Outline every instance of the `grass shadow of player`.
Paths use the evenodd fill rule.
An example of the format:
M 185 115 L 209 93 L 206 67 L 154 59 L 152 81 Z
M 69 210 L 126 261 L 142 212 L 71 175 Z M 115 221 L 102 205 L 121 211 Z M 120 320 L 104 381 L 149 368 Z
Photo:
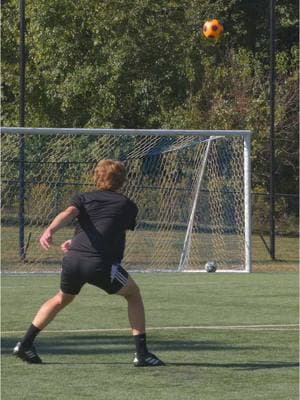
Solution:
M 52 335 L 48 338 L 46 333 L 44 336 L 37 339 L 35 344 L 41 356 L 48 354 L 53 355 L 88 355 L 123 354 L 131 354 L 134 350 L 133 338 L 129 335 L 104 335 L 98 334 L 88 335 L 84 334 L 70 335 Z M 150 337 L 148 341 L 148 346 L 151 351 L 159 352 L 160 351 L 190 352 L 213 351 L 233 351 L 257 349 L 259 347 L 242 346 L 229 344 L 213 341 L 185 340 L 174 340 L 170 339 L 166 340 L 152 339 Z M 2 337 L 2 355 L 12 354 L 12 350 L 18 339 Z
M 76 360 L 68 361 L 47 361 L 47 356 L 51 355 L 64 356 L 87 356 L 91 355 L 97 357 L 103 355 L 127 354 L 132 356 L 134 351 L 134 347 L 132 339 L 129 335 L 85 335 L 57 335 L 49 337 L 45 336 L 37 341 L 37 348 L 43 360 L 43 365 L 70 365 L 74 364 L 79 365 L 132 365 L 131 359 L 127 361 L 109 361 L 105 360 L 97 361 L 90 360 L 86 361 L 80 361 Z M 224 351 L 257 350 L 260 346 L 255 347 L 234 345 L 212 341 L 184 340 L 153 340 L 149 339 L 149 345 L 150 349 L 155 351 L 182 352 L 193 352 L 193 358 L 198 352 L 205 351 Z M 285 361 L 230 362 L 226 363 L 184 362 L 169 362 L 165 359 L 167 367 L 186 367 L 209 368 L 222 368 L 247 371 L 270 369 L 292 368 L 299 367 L 299 362 Z M 12 350 L 17 340 L 14 338 L 3 337 L 1 341 L 2 347 L 2 354 L 8 356 L 12 354 Z
M 182 366 L 186 367 L 190 366 L 194 367 L 211 368 L 227 368 L 237 370 L 252 371 L 254 370 L 271 369 L 290 368 L 299 367 L 299 362 L 277 361 L 272 362 L 262 361 L 255 362 L 249 362 L 241 363 L 243 362 L 235 363 L 203 363 L 189 362 L 185 363 L 183 362 L 179 363 L 175 362 L 170 362 L 166 365 L 173 366 Z

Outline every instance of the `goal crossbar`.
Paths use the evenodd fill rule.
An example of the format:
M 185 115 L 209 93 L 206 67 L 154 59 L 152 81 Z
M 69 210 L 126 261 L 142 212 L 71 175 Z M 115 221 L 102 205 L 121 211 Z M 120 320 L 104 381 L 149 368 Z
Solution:
M 170 129 L 132 129 L 94 128 L 45 128 L 23 127 L 1 127 L 1 132 L 3 133 L 37 135 L 94 135 L 98 136 L 103 134 L 116 135 L 121 135 L 156 136 L 200 136 L 198 135 L 207 136 L 240 136 L 247 137 L 251 136 L 251 131 L 245 130 L 192 130 Z

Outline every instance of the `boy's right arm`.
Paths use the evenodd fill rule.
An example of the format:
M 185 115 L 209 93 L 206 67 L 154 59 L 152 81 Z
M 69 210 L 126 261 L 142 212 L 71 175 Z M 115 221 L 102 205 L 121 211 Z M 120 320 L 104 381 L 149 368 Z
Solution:
M 56 216 L 52 222 L 47 228 L 42 235 L 40 239 L 40 243 L 42 247 L 46 250 L 49 248 L 52 241 L 53 234 L 59 229 L 66 224 L 70 222 L 76 217 L 78 216 L 79 212 L 77 208 L 73 206 L 70 206 Z

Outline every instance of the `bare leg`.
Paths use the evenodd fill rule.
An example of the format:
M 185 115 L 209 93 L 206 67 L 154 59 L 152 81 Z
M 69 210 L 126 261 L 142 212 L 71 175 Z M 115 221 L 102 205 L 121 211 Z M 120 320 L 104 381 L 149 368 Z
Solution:
M 122 288 L 117 294 L 123 296 L 127 300 L 128 304 L 128 316 L 130 324 L 132 329 L 133 336 L 145 333 L 145 315 L 143 301 L 140 292 L 139 288 L 132 278 L 129 276 L 127 285 Z
M 75 297 L 75 295 L 68 294 L 64 293 L 60 290 L 56 295 L 47 301 L 41 306 L 33 320 L 32 324 L 41 330 L 45 328 L 53 319 L 59 311 L 60 311 L 71 302 Z
M 24 336 L 22 340 L 16 344 L 13 350 L 13 354 L 24 361 L 31 363 L 38 364 L 42 362 L 33 345 L 34 340 L 39 333 L 56 315 L 60 311 L 74 299 L 75 295 L 66 294 L 61 291 L 59 291 L 55 296 L 44 303 L 40 308 Z
M 161 366 L 165 364 L 156 356 L 148 351 L 146 342 L 145 323 L 145 316 L 143 302 L 139 289 L 137 285 L 129 275 L 128 284 L 122 288 L 117 294 L 121 295 L 127 300 L 128 304 L 128 313 L 129 321 L 131 325 L 133 337 L 135 342 L 136 349 L 136 353 L 134 358 L 133 363 L 135 367 L 154 366 Z

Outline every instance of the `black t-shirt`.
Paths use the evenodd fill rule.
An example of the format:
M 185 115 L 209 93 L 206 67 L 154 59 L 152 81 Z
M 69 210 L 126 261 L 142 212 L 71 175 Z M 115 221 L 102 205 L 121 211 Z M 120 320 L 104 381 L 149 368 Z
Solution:
M 71 251 L 76 251 L 90 255 L 100 255 L 104 262 L 110 263 L 117 262 L 121 262 L 124 254 L 126 229 L 134 230 L 136 223 L 136 218 L 138 209 L 135 203 L 125 196 L 119 193 L 111 191 L 96 191 L 79 193 L 74 196 L 70 205 L 74 206 L 79 210 L 78 223 L 70 248 Z

